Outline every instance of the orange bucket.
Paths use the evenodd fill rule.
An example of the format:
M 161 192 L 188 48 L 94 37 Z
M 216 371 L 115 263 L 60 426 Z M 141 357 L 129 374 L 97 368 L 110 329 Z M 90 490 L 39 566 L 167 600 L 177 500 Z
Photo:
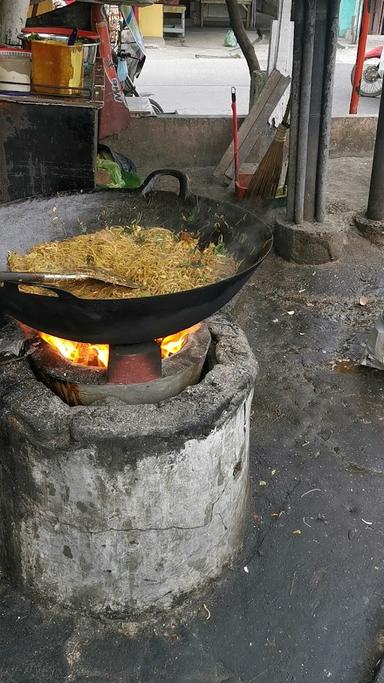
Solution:
M 42 40 L 44 41 L 31 40 L 32 56 L 32 92 L 39 94 L 66 96 L 72 96 L 79 95 L 83 85 L 83 44 L 69 46 L 65 43 L 53 40 Z

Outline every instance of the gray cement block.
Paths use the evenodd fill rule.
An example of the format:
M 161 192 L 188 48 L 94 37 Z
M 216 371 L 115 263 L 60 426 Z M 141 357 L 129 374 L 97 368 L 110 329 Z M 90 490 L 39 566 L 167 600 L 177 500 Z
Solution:
M 323 224 L 306 222 L 300 225 L 287 222 L 280 218 L 276 220 L 274 235 L 274 245 L 278 254 L 288 261 L 305 264 L 319 264 L 337 260 L 340 256 L 346 240 L 345 234 L 346 224 L 342 219 L 332 216 L 326 220 Z
M 384 246 L 384 221 L 376 221 L 368 219 L 364 214 L 358 214 L 355 218 L 355 222 L 358 229 L 360 233 L 372 243 L 379 247 Z

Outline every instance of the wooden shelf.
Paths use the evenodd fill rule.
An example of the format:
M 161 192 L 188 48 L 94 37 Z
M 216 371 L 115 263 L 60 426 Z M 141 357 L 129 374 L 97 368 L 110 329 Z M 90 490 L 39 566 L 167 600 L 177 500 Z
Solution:
M 29 94 L 14 94 L 0 93 L 0 102 L 9 102 L 27 105 L 51 105 L 65 107 L 75 107 L 95 109 L 102 109 L 104 102 L 104 89 L 105 89 L 103 65 L 99 58 L 96 63 L 90 78 L 87 89 L 91 93 L 90 96 L 64 97 L 49 95 L 43 95 L 31 93 Z

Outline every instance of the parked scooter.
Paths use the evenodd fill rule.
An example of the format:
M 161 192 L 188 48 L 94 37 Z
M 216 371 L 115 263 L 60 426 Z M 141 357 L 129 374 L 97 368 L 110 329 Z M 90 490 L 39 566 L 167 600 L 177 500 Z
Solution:
M 365 55 L 362 76 L 360 86 L 360 95 L 367 97 L 380 97 L 383 85 L 383 72 L 380 66 L 381 58 L 384 46 L 378 46 L 369 51 Z M 354 76 L 356 67 L 354 66 L 351 73 L 351 78 L 352 86 L 354 83 Z
M 128 96 L 141 97 L 134 83 L 134 79 L 138 78 L 146 60 L 144 42 L 139 29 L 132 7 L 128 5 L 122 5 L 120 8 L 121 21 L 117 37 L 117 43 L 113 48 L 113 57 L 119 80 L 125 95 Z M 153 99 L 148 94 L 143 96 L 147 96 L 155 114 L 163 113 L 163 110 L 159 103 Z

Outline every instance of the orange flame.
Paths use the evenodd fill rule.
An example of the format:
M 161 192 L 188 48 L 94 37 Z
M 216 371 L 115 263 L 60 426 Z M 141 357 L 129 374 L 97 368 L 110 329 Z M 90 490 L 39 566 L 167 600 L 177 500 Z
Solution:
M 200 323 L 193 326 L 175 334 L 167 336 L 163 338 L 157 340 L 161 347 L 161 354 L 162 358 L 166 358 L 179 352 L 184 346 L 187 340 L 189 335 L 199 329 Z
M 65 359 L 79 365 L 106 368 L 108 367 L 109 355 L 109 345 L 105 344 L 92 344 L 70 341 L 42 332 L 38 332 L 39 336 Z M 200 328 L 199 323 L 187 329 L 175 334 L 155 340 L 160 344 L 161 350 L 161 357 L 166 358 L 177 353 L 183 348 L 187 341 L 188 335 Z
M 39 336 L 59 353 L 63 358 L 68 360 L 75 364 L 108 368 L 109 352 L 109 345 L 103 344 L 97 345 L 71 341 L 50 335 L 43 332 L 39 332 Z

